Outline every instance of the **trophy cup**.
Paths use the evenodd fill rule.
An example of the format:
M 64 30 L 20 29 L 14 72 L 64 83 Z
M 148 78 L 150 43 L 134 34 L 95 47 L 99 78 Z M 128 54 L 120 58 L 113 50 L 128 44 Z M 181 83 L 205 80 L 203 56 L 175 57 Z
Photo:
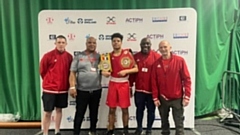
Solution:
M 108 53 L 103 53 L 105 54 L 101 54 L 100 57 L 99 69 L 106 72 L 111 72 L 112 70 L 110 58 L 110 54 Z

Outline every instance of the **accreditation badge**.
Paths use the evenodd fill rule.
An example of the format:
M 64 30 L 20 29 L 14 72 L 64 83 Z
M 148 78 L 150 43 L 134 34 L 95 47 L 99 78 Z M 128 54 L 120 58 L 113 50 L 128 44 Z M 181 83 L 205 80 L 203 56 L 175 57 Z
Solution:
M 111 73 L 112 70 L 111 63 L 110 59 L 111 61 L 110 57 L 110 53 L 105 53 L 100 55 L 100 60 L 99 69 L 106 72 L 110 71 Z

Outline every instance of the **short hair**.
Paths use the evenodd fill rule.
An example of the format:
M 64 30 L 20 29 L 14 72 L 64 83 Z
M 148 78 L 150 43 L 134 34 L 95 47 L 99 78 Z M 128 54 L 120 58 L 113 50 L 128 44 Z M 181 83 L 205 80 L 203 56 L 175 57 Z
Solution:
M 113 38 L 120 38 L 122 42 L 123 38 L 123 37 L 124 36 L 119 33 L 114 33 L 113 35 L 112 33 L 111 40 L 113 40 Z
M 66 40 L 64 41 L 67 41 L 66 37 L 62 35 L 58 35 L 56 38 L 57 41 L 58 38 L 62 38 Z

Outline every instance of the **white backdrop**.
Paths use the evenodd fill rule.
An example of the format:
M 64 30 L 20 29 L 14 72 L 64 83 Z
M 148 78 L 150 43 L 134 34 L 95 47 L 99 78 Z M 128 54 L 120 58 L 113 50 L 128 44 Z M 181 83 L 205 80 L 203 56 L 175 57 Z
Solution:
M 85 42 L 87 37 L 92 36 L 97 38 L 97 49 L 100 53 L 112 51 L 111 41 L 110 38 L 112 33 L 119 32 L 124 35 L 123 44 L 123 48 L 130 48 L 135 52 L 140 51 L 140 40 L 145 37 L 149 37 L 152 42 L 152 47 L 156 52 L 158 49 L 158 45 L 161 40 L 167 40 L 171 43 L 173 52 L 184 57 L 188 65 L 192 80 L 192 94 L 189 106 L 185 108 L 185 128 L 194 128 L 194 108 L 195 86 L 195 66 L 196 44 L 196 22 L 197 18 L 195 9 L 189 8 L 180 8 L 178 9 L 161 9 L 139 10 L 44 10 L 39 13 L 39 50 L 40 58 L 42 58 L 43 54 L 53 49 L 54 47 L 54 41 L 57 35 L 65 35 L 68 41 L 67 49 L 70 53 L 74 54 L 75 51 L 81 51 L 85 50 Z M 99 117 L 98 128 L 106 128 L 108 117 L 108 108 L 105 104 L 107 91 L 108 79 L 104 78 L 102 84 L 104 88 L 99 109 Z M 64 109 L 61 127 L 63 129 L 71 129 L 73 126 L 73 122 L 75 110 L 75 100 L 69 96 L 69 104 L 68 108 Z M 130 114 L 129 123 L 129 127 L 136 127 L 136 123 L 134 99 L 132 97 L 131 102 L 131 106 L 129 109 Z M 121 111 L 118 107 L 117 112 L 117 121 L 114 125 L 118 128 L 122 128 Z M 89 115 L 87 110 L 83 121 L 82 128 L 89 128 Z M 156 108 L 156 118 L 153 127 L 161 127 L 160 119 L 161 120 L 157 109 Z M 54 128 L 54 116 L 53 114 L 50 128 Z M 171 115 L 170 116 L 170 123 L 171 127 L 175 127 Z M 146 110 L 143 122 L 143 126 L 146 127 Z

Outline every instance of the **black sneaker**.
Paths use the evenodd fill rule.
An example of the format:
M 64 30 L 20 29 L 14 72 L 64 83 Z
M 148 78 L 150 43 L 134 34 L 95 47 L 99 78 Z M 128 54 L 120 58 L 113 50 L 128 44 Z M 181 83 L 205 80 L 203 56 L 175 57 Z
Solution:
M 146 135 L 151 135 L 151 131 L 146 131 Z
M 134 133 L 134 135 L 141 135 L 143 133 L 142 130 L 138 130 L 138 128 Z
M 54 135 L 61 135 L 61 133 L 59 132 Z
M 128 130 L 124 130 L 123 133 L 123 135 L 129 135 L 129 134 Z
M 106 134 L 107 135 L 114 135 L 113 130 L 108 130 Z
M 87 134 L 92 135 L 97 135 L 97 133 L 95 132 L 90 132 Z

